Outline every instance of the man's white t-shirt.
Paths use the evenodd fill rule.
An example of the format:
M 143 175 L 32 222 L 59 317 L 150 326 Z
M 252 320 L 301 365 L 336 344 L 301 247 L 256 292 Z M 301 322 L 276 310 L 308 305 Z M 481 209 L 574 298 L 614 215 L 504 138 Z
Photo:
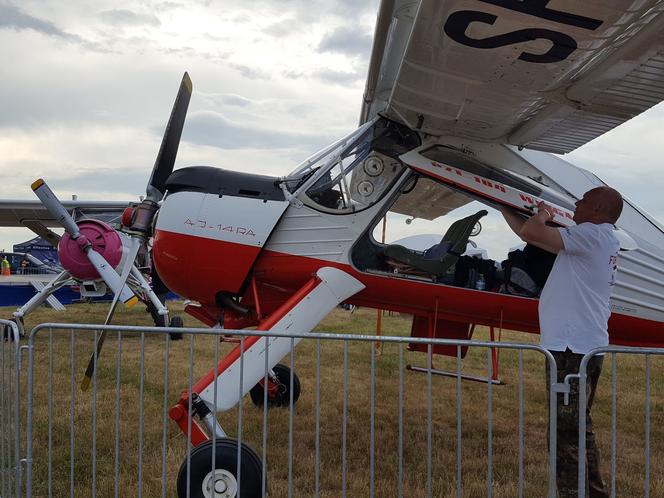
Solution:
M 582 223 L 575 226 L 559 228 L 564 247 L 558 254 L 539 299 L 540 345 L 548 350 L 565 351 L 568 347 L 575 353 L 584 354 L 595 348 L 608 345 L 607 323 L 610 315 L 609 301 L 615 280 L 619 243 L 613 232 L 613 225 L 606 223 L 602 224 Z

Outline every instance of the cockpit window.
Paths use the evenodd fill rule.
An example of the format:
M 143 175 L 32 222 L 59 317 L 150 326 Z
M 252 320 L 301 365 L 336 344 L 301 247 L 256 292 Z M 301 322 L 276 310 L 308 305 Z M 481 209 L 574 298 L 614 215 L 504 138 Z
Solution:
M 296 170 L 286 181 L 287 185 L 292 185 L 289 189 L 307 205 L 322 211 L 338 213 L 350 213 L 359 211 L 374 204 L 386 193 L 406 167 L 397 157 L 405 152 L 419 146 L 420 142 L 418 135 L 406 127 L 383 118 L 379 118 L 370 125 L 361 128 L 341 141 L 337 145 Z

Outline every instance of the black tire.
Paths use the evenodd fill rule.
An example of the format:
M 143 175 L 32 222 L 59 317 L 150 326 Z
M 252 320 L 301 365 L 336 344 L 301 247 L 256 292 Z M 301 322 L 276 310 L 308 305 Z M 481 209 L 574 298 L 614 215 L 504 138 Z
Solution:
M 175 315 L 170 318 L 169 327 L 176 328 L 184 328 L 184 323 L 182 317 L 178 315 Z M 183 336 L 182 333 L 174 332 L 170 332 L 170 339 L 174 341 L 178 340 L 182 340 Z
M 205 498 L 213 496 L 220 496 L 212 493 L 204 493 L 203 485 L 212 485 L 215 480 L 211 470 L 213 449 L 212 441 L 207 441 L 192 450 L 190 458 L 189 498 Z M 215 468 L 219 471 L 218 475 L 217 492 L 222 493 L 224 484 L 230 487 L 226 491 L 229 497 L 238 496 L 229 490 L 234 484 L 237 488 L 237 441 L 232 439 L 216 439 L 215 454 Z M 242 444 L 240 459 L 240 497 L 245 498 L 258 498 L 262 496 L 262 463 L 259 457 L 249 446 Z M 177 492 L 179 498 L 187 498 L 187 459 L 185 458 L 179 470 L 177 481 Z
M 291 369 L 283 364 L 276 364 L 273 370 L 279 382 L 278 391 L 275 395 L 270 395 L 268 390 L 268 407 L 290 407 L 290 375 Z M 264 386 L 259 381 L 250 391 L 250 396 L 254 404 L 259 407 L 263 406 L 264 394 Z M 293 406 L 299 398 L 301 390 L 301 386 L 297 374 L 293 373 Z M 268 378 L 268 383 L 273 381 Z

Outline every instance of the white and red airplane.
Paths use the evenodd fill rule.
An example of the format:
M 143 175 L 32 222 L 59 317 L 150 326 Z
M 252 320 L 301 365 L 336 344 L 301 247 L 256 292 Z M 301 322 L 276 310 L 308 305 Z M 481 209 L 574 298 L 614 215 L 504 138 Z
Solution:
M 625 122 L 664 99 L 664 2 L 660 0 L 599 0 L 592 2 L 533 0 L 383 0 L 379 12 L 359 128 L 301 164 L 289 176 L 278 178 L 203 166 L 172 169 L 191 87 L 186 74 L 144 200 L 126 210 L 121 230 L 127 240 L 152 241 L 152 260 L 159 277 L 170 290 L 193 302 L 185 311 L 211 327 L 307 333 L 340 302 L 413 314 L 412 336 L 469 339 L 474 324 L 538 333 L 537 292 L 545 280 L 552 257 L 528 247 L 498 272 L 492 262 L 460 257 L 485 209 L 454 224 L 436 247 L 421 253 L 377 241 L 373 232 L 389 211 L 427 220 L 441 217 L 475 200 L 491 207 L 510 206 L 528 216 L 539 199 L 554 206 L 558 226 L 570 225 L 575 200 L 603 181 L 549 153 L 567 153 Z M 623 246 L 611 304 L 610 339 L 614 345 L 664 346 L 664 228 L 627 199 L 615 231 Z M 239 401 L 239 388 L 220 389 L 215 402 L 213 384 L 239 386 L 239 346 L 180 399 L 169 413 L 197 447 L 191 458 L 191 496 L 212 496 L 202 483 L 218 480 L 233 490 L 236 448 L 212 413 L 232 408 Z M 243 395 L 253 389 L 262 400 L 266 338 L 250 337 L 244 342 Z M 268 399 L 274 404 L 283 404 L 289 372 L 276 363 L 291 349 L 291 338 L 272 337 L 269 341 Z M 242 496 L 260 496 L 261 463 L 251 449 L 242 445 Z M 119 294 L 130 272 L 121 264 L 98 274 Z M 68 228 L 73 245 L 94 261 L 94 241 L 78 241 L 75 227 Z M 52 224 L 55 218 L 34 206 L 29 218 Z M 210 473 L 210 455 L 214 451 L 225 472 Z M 189 425 L 189 405 L 200 420 Z M 186 480 L 179 479 L 178 492 L 185 497 Z M 208 439 L 214 431 L 219 437 L 216 450 Z M 15 212 L 2 221 L 8 224 L 21 218 Z M 33 187 L 38 195 L 45 184 L 37 182 Z M 60 213 L 51 201 L 50 212 Z M 179 475 L 186 475 L 186 460 Z

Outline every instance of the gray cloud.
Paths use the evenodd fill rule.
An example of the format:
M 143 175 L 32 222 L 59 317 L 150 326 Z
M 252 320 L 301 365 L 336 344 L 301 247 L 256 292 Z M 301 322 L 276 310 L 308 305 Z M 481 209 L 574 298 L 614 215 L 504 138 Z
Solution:
M 336 12 L 348 14 L 348 12 L 360 13 L 373 12 L 377 11 L 378 5 L 378 0 L 372 0 L 368 1 L 366 0 L 337 0 L 336 5 Z
M 366 72 L 366 70 L 363 65 L 362 70 L 340 71 L 329 69 L 322 69 L 310 73 L 306 73 L 298 71 L 284 71 L 280 73 L 284 78 L 296 80 L 299 79 L 313 77 L 326 83 L 334 84 L 343 86 L 348 85 L 352 85 L 364 80 Z
M 90 192 L 119 194 L 125 196 L 129 200 L 133 200 L 145 190 L 152 168 L 152 164 L 138 164 L 131 167 L 114 168 L 104 167 L 96 167 L 93 174 L 88 170 L 63 171 L 60 175 L 54 172 L 49 175 L 49 184 L 54 189 L 61 185 L 72 189 L 72 186 L 81 193 Z
M 241 107 L 245 107 L 252 104 L 251 100 L 236 94 L 226 94 L 221 96 L 221 100 L 224 104 Z
M 84 39 L 77 35 L 64 31 L 48 20 L 41 19 L 33 16 L 6 0 L 0 0 L 0 29 L 12 29 L 16 31 L 31 30 L 50 37 L 76 44 L 93 51 L 102 52 L 108 52 L 109 50 L 103 46 Z
M 99 15 L 102 20 L 108 24 L 116 26 L 133 26 L 147 25 L 156 27 L 161 25 L 160 21 L 156 16 L 149 14 L 139 14 L 127 9 L 116 9 L 99 12 Z
M 372 40 L 372 36 L 367 33 L 361 31 L 359 27 L 340 27 L 327 35 L 322 39 L 317 49 L 322 52 L 336 52 L 351 56 L 357 56 L 368 57 L 371 49 Z
M 258 69 L 252 68 L 248 66 L 236 63 L 229 63 L 228 66 L 240 72 L 241 75 L 245 78 L 254 80 L 257 79 L 262 79 L 264 80 L 271 79 L 269 74 L 265 72 Z
M 288 35 L 301 29 L 301 24 L 295 19 L 290 18 L 275 23 L 263 28 L 263 32 L 270 35 L 278 37 L 282 37 Z
M 312 149 L 320 148 L 332 141 L 331 137 L 283 130 L 263 129 L 248 125 L 232 122 L 219 113 L 208 111 L 192 113 L 187 119 L 187 124 L 183 134 L 183 139 L 192 143 L 226 149 L 280 149 L 292 147 Z
M 267 119 L 276 120 L 281 123 L 285 117 L 293 122 L 310 121 L 320 115 L 321 111 L 317 105 L 297 99 L 268 98 L 264 99 L 252 99 L 238 94 L 230 93 L 219 94 L 215 93 L 204 93 L 198 92 L 201 103 L 197 110 L 202 110 L 223 113 L 225 119 L 234 122 L 263 122 Z
M 30 15 L 25 12 L 10 2 L 5 1 L 0 4 L 0 28 L 13 29 L 17 31 L 26 30 L 33 30 L 46 35 L 74 41 L 81 40 L 76 36 L 63 31 L 50 22 Z
M 314 73 L 314 76 L 323 81 L 330 83 L 342 85 L 348 85 L 356 83 L 359 81 L 364 79 L 364 75 L 356 71 L 348 72 L 337 71 L 328 69 L 320 70 Z
M 283 0 L 264 0 L 263 3 L 277 8 L 283 11 L 285 3 L 288 3 L 289 9 L 297 13 L 297 21 L 309 23 L 313 21 L 319 21 L 322 16 L 330 14 L 347 19 L 350 17 L 355 18 L 362 15 L 376 12 L 378 7 L 378 0 L 337 0 L 333 2 L 326 0 L 292 0 L 285 2 Z
M 180 9 L 184 8 L 187 6 L 185 4 L 176 2 L 168 1 L 163 1 L 165 2 L 160 2 L 156 4 L 155 3 L 155 8 L 160 11 L 168 11 Z

